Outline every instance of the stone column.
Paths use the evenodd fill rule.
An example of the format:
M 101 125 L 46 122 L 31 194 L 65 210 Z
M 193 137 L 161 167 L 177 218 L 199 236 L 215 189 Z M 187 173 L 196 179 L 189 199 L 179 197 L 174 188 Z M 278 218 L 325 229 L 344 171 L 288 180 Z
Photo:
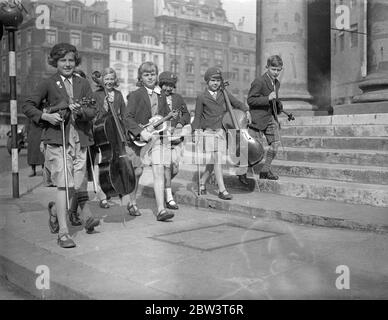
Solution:
M 367 76 L 358 85 L 363 92 L 362 94 L 354 97 L 353 101 L 357 103 L 362 103 L 377 102 L 388 101 L 388 2 L 385 0 L 368 0 L 367 13 L 368 42 L 367 43 Z M 365 107 L 372 107 L 377 104 L 369 105 L 369 104 Z M 385 112 L 388 112 L 388 108 L 388 107 L 384 107 L 387 109 Z
M 281 84 L 279 95 L 286 109 L 293 110 L 302 110 L 297 113 L 308 114 L 317 108 L 310 103 L 312 97 L 308 90 L 307 79 L 307 72 L 308 68 L 307 59 L 307 0 L 260 0 L 261 12 L 261 34 L 257 34 L 257 41 L 261 41 L 261 69 L 259 73 L 265 72 L 265 68 L 268 57 L 272 55 L 277 54 L 282 57 L 284 64 L 284 69 L 279 79 Z

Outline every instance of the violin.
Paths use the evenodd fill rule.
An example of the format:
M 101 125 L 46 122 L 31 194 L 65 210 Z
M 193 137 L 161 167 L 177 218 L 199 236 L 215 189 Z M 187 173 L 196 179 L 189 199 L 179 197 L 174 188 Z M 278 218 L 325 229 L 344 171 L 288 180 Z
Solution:
M 167 121 L 174 117 L 174 116 L 180 112 L 181 112 L 184 107 L 185 106 L 181 106 L 181 107 L 173 110 L 166 116 L 164 117 L 160 115 L 156 115 L 150 119 L 148 123 L 144 125 L 139 124 L 139 125 L 142 129 L 146 129 L 150 131 L 153 134 L 163 132 L 167 127 Z M 137 138 L 136 138 L 130 133 L 129 132 L 129 136 L 131 140 L 136 146 L 141 147 L 145 146 L 148 142 L 144 141 L 141 140 L 141 137 Z M 150 129 L 153 128 L 155 129 Z
M 59 103 L 53 106 L 46 106 L 43 110 L 44 113 L 50 113 L 48 114 L 56 113 L 69 108 L 69 103 L 64 100 L 61 100 Z M 91 105 L 95 105 L 97 101 L 91 98 L 87 98 L 83 97 L 84 98 L 75 100 L 75 103 L 77 103 L 81 105 L 82 108 L 82 106 Z
M 92 75 L 92 80 L 98 85 L 103 88 L 109 111 L 105 116 L 95 121 L 93 130 L 95 145 L 99 147 L 102 158 L 99 164 L 99 176 L 101 188 L 107 196 L 125 195 L 130 193 L 134 190 L 136 183 L 136 178 L 132 163 L 125 149 L 128 146 L 122 125 L 114 108 L 108 98 L 108 92 L 104 85 L 100 71 L 94 71 Z
M 228 156 L 230 160 L 234 165 L 238 165 L 242 163 L 247 163 L 250 167 L 260 162 L 264 156 L 264 149 L 261 143 L 248 134 L 248 120 L 245 112 L 241 110 L 232 108 L 226 88 L 229 84 L 228 82 L 224 82 L 221 86 L 221 91 L 223 92 L 228 112 L 224 115 L 222 123 L 224 128 L 227 133 L 228 141 L 228 150 L 235 150 L 236 155 L 240 154 L 240 158 Z M 247 146 L 247 150 L 241 150 L 239 146 Z M 232 134 L 233 130 L 237 130 L 235 135 Z

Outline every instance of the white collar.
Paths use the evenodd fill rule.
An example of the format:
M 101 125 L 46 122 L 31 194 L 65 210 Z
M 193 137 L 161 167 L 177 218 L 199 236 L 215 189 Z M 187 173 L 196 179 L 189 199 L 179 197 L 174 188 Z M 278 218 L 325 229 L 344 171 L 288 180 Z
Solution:
M 71 84 L 73 84 L 73 83 L 72 79 L 73 81 L 72 77 L 68 78 L 64 77 L 65 76 L 61 75 L 60 76 L 64 84 L 65 82 L 65 80 L 68 79 Z
M 215 96 L 214 95 L 216 96 L 218 94 L 218 90 L 216 91 L 214 91 L 208 90 L 211 96 Z
M 148 94 L 151 95 L 152 95 L 153 91 L 154 92 L 159 95 L 161 94 L 161 88 L 159 86 L 155 86 L 154 89 L 150 89 L 147 87 L 145 87 L 147 91 Z

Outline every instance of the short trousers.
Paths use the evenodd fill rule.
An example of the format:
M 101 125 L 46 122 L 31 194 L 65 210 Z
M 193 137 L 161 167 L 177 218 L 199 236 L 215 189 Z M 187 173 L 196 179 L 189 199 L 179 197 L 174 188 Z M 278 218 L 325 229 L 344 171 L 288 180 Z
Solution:
M 268 145 L 270 145 L 275 142 L 280 142 L 280 138 L 279 127 L 278 123 L 273 119 L 271 121 L 263 131 L 262 129 L 262 131 L 266 138 Z
M 83 191 L 87 190 L 86 164 L 87 156 L 87 147 L 81 147 L 79 142 L 73 146 L 69 144 L 66 148 L 66 156 L 68 176 L 68 187 L 72 187 Z M 63 153 L 63 146 L 59 145 L 47 144 L 46 157 L 51 173 L 52 182 L 58 187 L 64 188 L 65 186 L 64 164 Z

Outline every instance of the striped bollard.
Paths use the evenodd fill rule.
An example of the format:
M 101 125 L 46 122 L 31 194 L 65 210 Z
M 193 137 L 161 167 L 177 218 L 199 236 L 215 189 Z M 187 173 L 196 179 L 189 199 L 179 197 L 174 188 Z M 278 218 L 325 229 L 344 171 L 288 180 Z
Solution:
M 13 28 L 9 28 L 8 31 L 9 53 L 9 70 L 10 92 L 10 105 L 11 127 L 11 131 L 12 163 L 12 190 L 13 198 L 19 198 L 19 181 L 18 158 L 17 133 L 17 99 L 16 76 L 16 71 L 15 38 L 15 31 Z

